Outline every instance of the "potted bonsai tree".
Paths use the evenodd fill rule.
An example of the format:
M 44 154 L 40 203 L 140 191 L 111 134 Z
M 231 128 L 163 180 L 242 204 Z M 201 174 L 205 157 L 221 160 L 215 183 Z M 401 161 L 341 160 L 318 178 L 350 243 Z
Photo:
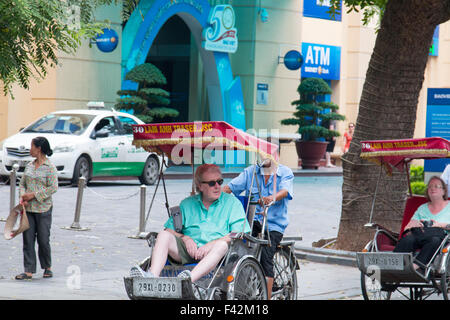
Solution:
M 331 89 L 327 83 L 322 79 L 318 78 L 307 78 L 301 82 L 297 90 L 300 96 L 300 100 L 294 100 L 291 104 L 296 106 L 297 111 L 293 113 L 293 118 L 281 120 L 281 125 L 296 125 L 299 127 L 297 132 L 301 135 L 301 140 L 296 142 L 297 153 L 302 162 L 302 168 L 307 169 L 317 169 L 326 151 L 326 146 L 329 143 L 323 140 L 339 136 L 339 132 L 334 130 L 330 130 L 328 124 L 332 121 L 344 120 L 345 116 L 336 113 L 339 107 L 335 104 L 331 102 L 320 102 L 320 97 L 332 93 Z M 328 108 L 331 112 L 326 112 Z
M 145 63 L 135 67 L 126 74 L 125 79 L 137 82 L 139 86 L 138 90 L 120 90 L 116 93 L 121 97 L 117 99 L 116 108 L 128 110 L 132 109 L 137 117 L 146 123 L 151 123 L 157 118 L 176 117 L 180 114 L 177 109 L 167 107 L 170 103 L 170 93 L 160 87 L 165 85 L 167 81 L 164 75 L 157 67 L 150 63 Z

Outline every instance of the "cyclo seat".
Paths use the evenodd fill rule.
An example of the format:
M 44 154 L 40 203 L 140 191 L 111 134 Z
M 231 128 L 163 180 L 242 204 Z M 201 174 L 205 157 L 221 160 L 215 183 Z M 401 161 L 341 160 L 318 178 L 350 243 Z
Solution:
M 380 231 L 377 233 L 376 240 L 378 251 L 393 251 L 397 243 L 403 236 L 404 229 L 411 219 L 418 208 L 420 206 L 428 201 L 426 198 L 427 197 L 414 195 L 407 199 L 405 206 L 400 232 L 398 233 L 393 232 L 383 227 L 378 225 Z
M 165 264 L 165 268 L 161 272 L 161 277 L 175 277 L 184 270 L 188 269 L 192 269 L 198 264 L 197 262 L 184 264 L 178 263 L 168 258 Z M 181 210 L 179 206 L 169 207 L 169 214 L 173 219 L 174 227 L 176 232 L 181 233 L 182 231 L 182 214 Z M 150 247 L 153 247 L 155 241 L 158 234 L 157 232 L 150 232 L 146 238 L 148 242 Z M 201 278 L 203 279 L 208 278 L 212 278 L 215 271 L 215 268 L 209 273 Z M 223 260 L 226 258 L 226 254 L 217 265 L 220 266 L 223 264 Z

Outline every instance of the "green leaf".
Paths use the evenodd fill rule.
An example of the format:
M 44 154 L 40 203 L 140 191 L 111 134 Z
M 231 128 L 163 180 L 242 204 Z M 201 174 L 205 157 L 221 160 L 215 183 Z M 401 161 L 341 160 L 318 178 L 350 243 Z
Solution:
M 0 17 L 0 79 L 3 83 L 3 91 L 5 95 L 10 94 L 12 85 L 17 84 L 24 88 L 29 88 L 30 79 L 42 80 L 47 74 L 48 68 L 52 68 L 59 64 L 57 57 L 57 52 L 62 52 L 73 55 L 83 40 L 96 35 L 106 23 L 94 22 L 94 10 L 99 6 L 119 2 L 115 0 L 18 0 L 10 0 L 8 1 L 0 1 L 0 9 L 2 13 Z M 77 28 L 72 28 L 73 24 L 68 9 L 73 7 L 78 9 L 74 15 Z
M 171 104 L 170 97 L 170 93 L 161 88 L 153 87 L 163 85 L 166 83 L 166 79 L 161 71 L 155 66 L 149 63 L 145 63 L 135 67 L 126 74 L 125 79 L 137 82 L 139 86 L 139 90 L 120 90 L 117 92 L 121 97 L 116 105 L 117 108 L 124 109 L 133 109 L 136 115 L 141 115 L 144 122 L 154 121 L 156 117 L 159 119 L 167 117 L 176 117 L 180 114 L 176 109 L 165 107 Z
M 153 95 L 165 97 L 170 97 L 170 93 L 165 90 L 158 88 L 144 88 L 139 90 L 139 92 L 141 92 L 149 96 Z
M 149 110 L 149 114 L 153 116 L 154 117 L 162 118 L 167 117 L 176 117 L 180 114 L 179 113 L 176 109 L 168 108 L 153 108 Z
M 150 63 L 145 63 L 135 67 L 126 74 L 125 79 L 139 83 L 144 86 L 153 85 L 165 85 L 167 82 L 165 77 L 162 73 L 157 67 Z

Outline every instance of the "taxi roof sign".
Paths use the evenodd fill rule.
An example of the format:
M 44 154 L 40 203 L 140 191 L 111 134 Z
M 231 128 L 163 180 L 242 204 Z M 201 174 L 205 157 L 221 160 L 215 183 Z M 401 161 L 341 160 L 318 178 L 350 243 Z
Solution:
M 88 109 L 105 109 L 105 106 L 103 101 L 89 101 L 87 104 Z

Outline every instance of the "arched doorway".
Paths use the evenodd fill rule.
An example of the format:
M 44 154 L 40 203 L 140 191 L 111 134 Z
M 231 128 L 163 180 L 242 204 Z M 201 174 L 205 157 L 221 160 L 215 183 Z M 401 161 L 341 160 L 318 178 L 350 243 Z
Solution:
M 171 104 L 168 106 L 176 109 L 180 112 L 179 116 L 175 118 L 163 119 L 168 122 L 186 122 L 190 120 L 189 115 L 189 104 L 191 45 L 191 37 L 190 30 L 184 22 L 178 15 L 174 15 L 166 21 L 153 42 L 148 54 L 145 62 L 151 63 L 160 69 L 166 78 L 167 84 L 162 88 L 171 93 Z
M 144 63 L 147 59 L 149 51 L 162 28 L 167 23 L 177 24 L 182 20 L 189 30 L 201 58 L 203 66 L 204 80 L 209 108 L 209 119 L 196 119 L 199 120 L 208 120 L 225 121 L 236 127 L 245 130 L 245 116 L 243 98 L 240 79 L 233 77 L 228 53 L 207 51 L 202 48 L 202 31 L 207 25 L 208 18 L 211 8 L 207 0 L 176 1 L 172 0 L 141 0 L 138 6 L 130 17 L 122 33 L 122 79 L 127 72 L 137 65 Z M 122 80 L 122 84 L 122 89 L 137 89 L 137 84 L 130 81 Z

